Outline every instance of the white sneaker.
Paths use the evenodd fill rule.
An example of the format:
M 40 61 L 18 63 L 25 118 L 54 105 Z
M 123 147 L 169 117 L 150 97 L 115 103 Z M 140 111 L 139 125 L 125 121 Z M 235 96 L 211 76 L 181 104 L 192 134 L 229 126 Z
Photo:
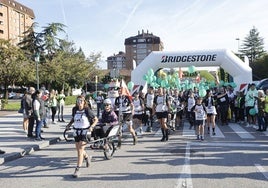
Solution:
M 143 129 L 141 127 L 140 129 L 140 135 L 144 134 L 143 133 Z

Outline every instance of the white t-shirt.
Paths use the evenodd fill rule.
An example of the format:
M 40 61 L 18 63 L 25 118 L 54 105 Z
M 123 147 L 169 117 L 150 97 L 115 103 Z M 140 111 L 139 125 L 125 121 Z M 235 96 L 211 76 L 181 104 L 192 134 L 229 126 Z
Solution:
M 149 92 L 146 96 L 146 107 L 151 108 L 153 107 L 154 94 L 149 94 Z
M 200 104 L 196 104 L 194 112 L 195 112 L 195 119 L 198 120 L 205 120 L 206 118 L 206 113 L 203 107 L 204 106 Z
M 157 96 L 156 103 L 156 112 L 163 112 L 167 111 L 168 107 L 167 109 L 166 99 L 165 95 L 161 96 Z
M 86 115 L 85 110 L 79 111 L 78 109 L 74 116 L 74 128 L 88 128 L 90 127 L 90 123 L 87 116 Z
M 187 106 L 188 112 L 190 112 L 192 108 L 195 104 L 195 98 L 191 97 L 189 97 L 187 102 Z
M 134 110 L 134 114 L 142 114 L 143 112 L 140 99 L 135 99 L 133 100 Z

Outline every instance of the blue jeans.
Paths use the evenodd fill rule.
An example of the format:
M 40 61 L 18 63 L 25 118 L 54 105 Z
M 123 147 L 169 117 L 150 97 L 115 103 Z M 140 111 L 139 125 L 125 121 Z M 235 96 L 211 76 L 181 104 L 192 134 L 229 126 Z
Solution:
M 257 116 L 258 120 L 258 124 L 259 130 L 264 130 L 265 128 L 265 124 L 264 117 L 262 116 L 257 115 L 259 116 Z
M 35 131 L 36 135 L 36 138 L 41 138 L 41 129 L 43 125 L 43 121 L 42 120 L 38 121 L 40 120 L 36 120 L 36 127 Z

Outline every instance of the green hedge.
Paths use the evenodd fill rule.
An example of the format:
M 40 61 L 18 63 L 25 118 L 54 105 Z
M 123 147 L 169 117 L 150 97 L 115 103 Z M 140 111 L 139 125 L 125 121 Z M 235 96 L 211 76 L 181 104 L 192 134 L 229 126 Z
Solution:
M 8 103 L 6 100 L 2 99 L 2 110 L 6 110 L 15 111 L 19 110 L 20 106 L 20 101 L 18 101 L 8 100 Z M 65 105 L 74 105 L 76 101 L 77 96 L 67 96 L 65 100 Z

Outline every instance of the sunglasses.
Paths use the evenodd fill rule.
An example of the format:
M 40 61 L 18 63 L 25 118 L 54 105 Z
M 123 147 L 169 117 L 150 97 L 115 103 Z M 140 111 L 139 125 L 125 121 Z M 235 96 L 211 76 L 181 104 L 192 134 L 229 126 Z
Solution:
M 110 104 L 104 104 L 104 106 L 110 106 Z
M 79 99 L 75 102 L 80 103 L 81 103 L 85 100 Z

